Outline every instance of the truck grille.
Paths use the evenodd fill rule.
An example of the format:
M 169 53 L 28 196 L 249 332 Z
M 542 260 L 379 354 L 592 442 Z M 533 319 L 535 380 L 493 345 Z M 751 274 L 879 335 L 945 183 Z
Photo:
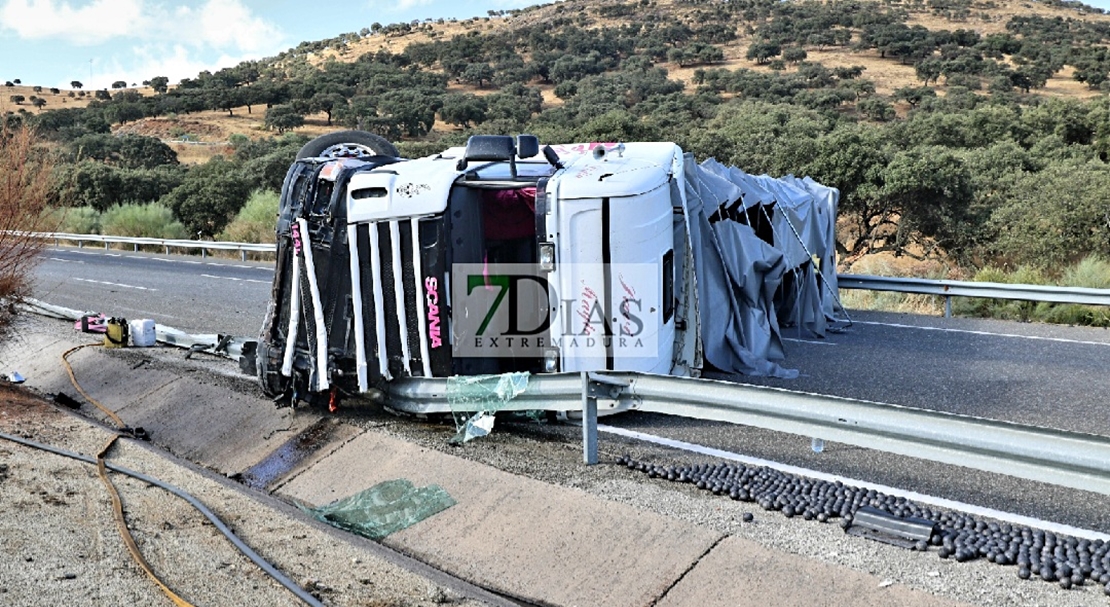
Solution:
M 361 304 L 361 328 L 355 327 L 362 336 L 362 350 L 359 354 L 360 389 L 365 389 L 362 378 L 364 367 L 367 384 L 396 377 L 420 376 L 429 377 L 433 375 L 432 359 L 438 356 L 429 356 L 428 331 L 422 284 L 427 276 L 441 274 L 443 265 L 438 259 L 441 254 L 437 245 L 440 222 L 415 219 L 355 224 L 353 227 L 352 277 L 357 277 L 355 301 Z M 414 238 L 414 224 L 418 232 Z

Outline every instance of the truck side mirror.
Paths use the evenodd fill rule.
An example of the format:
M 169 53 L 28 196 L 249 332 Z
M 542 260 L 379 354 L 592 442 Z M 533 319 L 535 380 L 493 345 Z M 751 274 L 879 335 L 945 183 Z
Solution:
M 521 134 L 516 137 L 517 157 L 522 159 L 536 156 L 539 152 L 539 142 L 537 136 L 526 134 Z
M 514 138 L 510 136 L 494 135 L 475 135 L 468 138 L 463 158 L 457 164 L 457 170 L 465 170 L 470 161 L 510 161 L 513 175 L 515 178 L 515 164 L 514 159 L 516 152 Z
M 544 157 L 548 163 L 558 169 L 562 169 L 563 165 L 557 153 L 549 146 L 545 146 L 542 151 Z

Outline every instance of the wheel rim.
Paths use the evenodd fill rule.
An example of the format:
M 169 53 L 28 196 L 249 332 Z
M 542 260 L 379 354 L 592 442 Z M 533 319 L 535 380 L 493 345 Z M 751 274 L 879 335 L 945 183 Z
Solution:
M 332 145 L 325 148 L 319 155 L 319 157 L 339 158 L 344 157 L 350 157 L 373 156 L 378 155 L 376 151 L 365 145 L 346 142 Z

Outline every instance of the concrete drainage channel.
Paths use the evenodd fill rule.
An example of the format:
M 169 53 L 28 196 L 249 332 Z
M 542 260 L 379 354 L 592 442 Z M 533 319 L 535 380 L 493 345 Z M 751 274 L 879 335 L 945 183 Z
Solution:
M 122 442 L 114 459 L 128 463 L 134 469 L 164 469 L 166 464 L 153 461 L 168 458 L 174 475 L 192 473 L 208 480 L 192 493 L 202 502 L 213 500 L 212 508 L 243 536 L 248 546 L 259 541 L 258 552 L 325 605 L 403 604 L 428 605 L 443 603 L 509 605 L 519 604 L 386 547 L 312 520 L 280 495 L 251 491 L 232 481 L 251 461 L 263 459 L 277 445 L 302 429 L 341 425 L 311 413 L 278 411 L 266 400 L 246 397 L 241 392 L 251 384 L 224 360 L 195 356 L 186 362 L 180 349 L 149 348 L 107 349 L 91 347 L 69 358 L 84 390 L 133 426 L 146 428 L 152 443 Z M 90 342 L 92 336 L 75 333 L 67 324 L 45 319 L 23 318 L 14 337 L 0 345 L 0 360 L 6 368 L 19 369 L 29 388 L 47 398 L 76 394 L 61 364 L 61 353 L 78 344 Z M 60 422 L 64 443 L 86 443 L 77 434 L 110 435 L 114 431 L 103 423 L 107 417 L 80 399 L 78 412 L 93 423 Z M 198 605 L 257 604 L 237 590 L 213 588 L 210 581 L 202 583 L 208 594 L 184 594 Z M 250 525 L 242 519 L 244 506 L 234 507 L 212 497 L 212 483 L 252 501 Z M 128 518 L 138 522 L 161 515 L 142 507 L 148 499 L 123 498 Z M 45 591 L 39 600 L 14 594 L 15 604 L 36 605 L 59 604 Z M 302 604 L 291 594 L 276 601 L 260 590 L 257 598 L 271 605 Z M 175 570 L 190 571 L 196 568 L 161 562 L 162 573 L 173 579 Z M 165 541 L 151 540 L 147 531 L 147 550 L 162 556 Z M 110 523 L 96 532 L 101 541 L 117 541 Z M 6 593 L 19 576 L 0 575 L 0 592 Z M 337 559 L 305 557 L 307 553 L 358 554 Z M 287 535 L 271 525 L 294 518 Z M 177 519 L 159 531 L 168 537 L 180 523 Z M 99 506 L 102 487 L 86 499 Z M 72 549 L 73 555 L 97 550 L 84 545 Z M 344 583 L 353 583 L 356 591 L 340 595 Z M 275 533 L 287 536 L 276 545 L 267 538 Z M 96 589 L 97 596 L 112 596 L 110 590 Z M 117 564 L 125 570 L 130 567 L 126 558 Z M 13 443 L 0 441 L 1 448 L 13 447 Z M 143 584 L 153 590 L 155 585 L 144 578 Z M 376 583 L 393 586 L 375 590 Z M 15 475 L 14 469 L 6 467 L 6 474 Z M 54 409 L 70 412 L 73 406 Z M 367 571 L 381 574 L 367 578 Z
M 444 446 L 450 430 L 368 409 L 329 417 L 277 409 L 266 399 L 255 396 L 252 379 L 240 375 L 231 362 L 199 356 L 183 362 L 181 350 L 121 350 L 80 353 L 73 364 L 86 389 L 134 426 L 144 426 L 162 449 L 285 500 L 320 506 L 383 482 L 403 478 L 419 486 L 441 484 L 458 504 L 384 539 L 379 544 L 499 594 L 530 603 L 557 605 L 719 605 L 770 604 L 811 604 L 818 596 L 827 604 L 1060 604 L 1106 604 L 1091 580 L 1097 564 L 1105 568 L 1106 544 L 1075 542 L 1031 533 L 1028 543 L 1015 545 L 1015 558 L 1038 551 L 1038 563 L 1054 575 L 1082 573 L 1084 561 L 1092 564 L 1084 586 L 1066 593 L 1053 585 L 1019 581 L 1013 568 L 987 566 L 985 558 L 957 565 L 974 548 L 1007 560 L 1006 552 L 975 544 L 982 531 L 996 533 L 989 522 L 963 519 L 977 534 L 945 536 L 929 552 L 952 546 L 954 558 L 944 560 L 861 539 L 849 538 L 835 525 L 806 525 L 796 519 L 818 514 L 805 506 L 792 519 L 782 516 L 801 493 L 805 480 L 775 477 L 780 493 L 771 499 L 773 507 L 744 520 L 751 505 L 698 491 L 692 485 L 668 486 L 644 481 L 639 472 L 667 477 L 670 465 L 640 463 L 677 461 L 682 454 L 629 441 L 606 440 L 599 467 L 581 466 L 576 428 L 549 426 L 503 430 L 459 449 Z M 44 393 L 69 392 L 69 384 L 57 361 L 61 351 L 86 339 L 61 323 L 40 320 L 17 344 L 0 347 L 0 360 L 20 370 L 34 389 Z M 473 601 L 502 603 L 498 596 L 474 589 Z M 804 583 L 784 585 L 779 582 L 785 570 L 800 576 Z M 714 477 L 708 465 L 693 474 L 728 480 L 728 469 Z M 625 449 L 636 453 L 635 461 L 617 458 Z M 326 604 L 344 604 L 341 596 L 327 595 Z M 733 480 L 744 477 L 734 468 Z

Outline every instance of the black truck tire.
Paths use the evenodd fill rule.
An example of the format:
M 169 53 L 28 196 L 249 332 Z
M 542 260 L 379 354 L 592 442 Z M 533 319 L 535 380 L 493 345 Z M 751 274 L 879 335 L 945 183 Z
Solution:
M 399 153 L 395 146 L 386 139 L 378 135 L 364 131 L 356 130 L 346 130 L 324 134 L 306 143 L 298 152 L 295 158 L 332 157 L 387 156 L 398 157 Z

